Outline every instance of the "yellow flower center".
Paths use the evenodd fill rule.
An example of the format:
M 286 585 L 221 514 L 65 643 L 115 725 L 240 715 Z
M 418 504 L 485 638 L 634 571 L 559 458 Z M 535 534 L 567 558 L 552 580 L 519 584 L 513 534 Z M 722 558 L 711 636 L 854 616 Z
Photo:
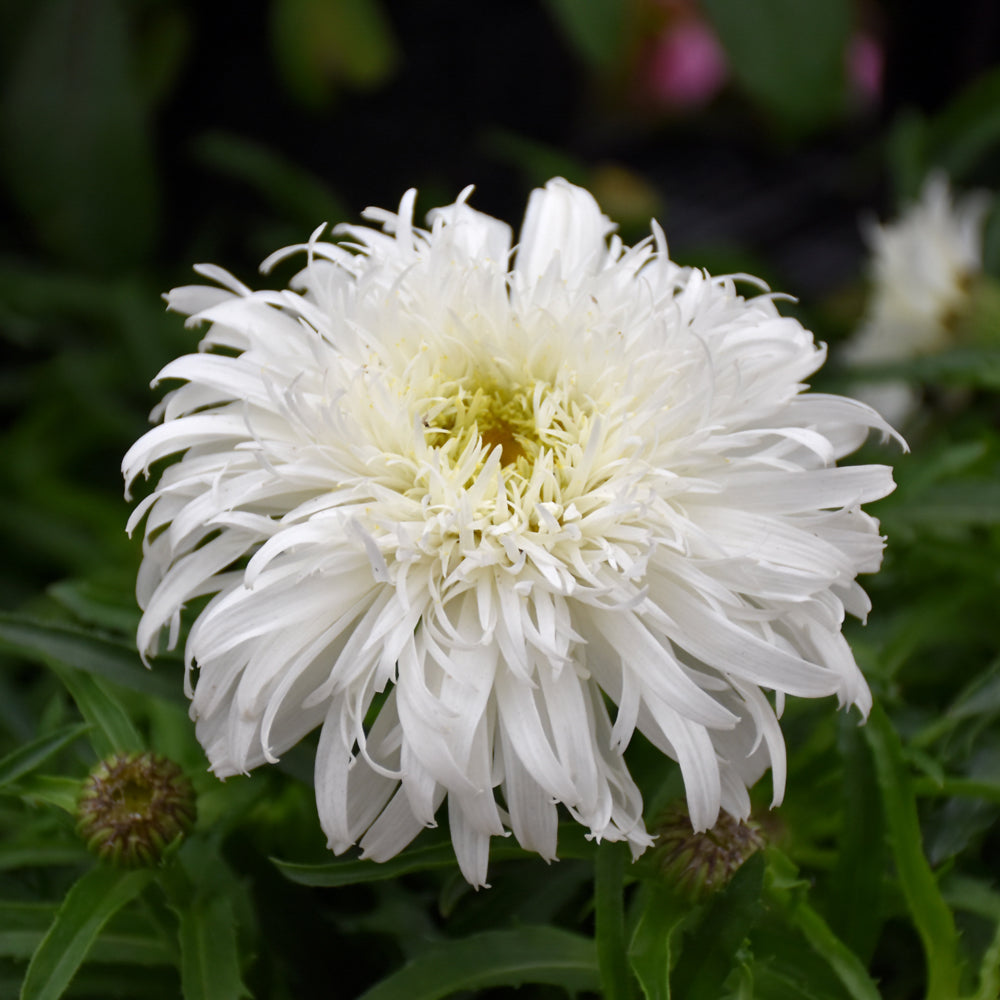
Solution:
M 483 382 L 475 377 L 451 384 L 450 391 L 426 419 L 428 442 L 453 458 L 461 456 L 472 443 L 480 444 L 486 448 L 485 458 L 497 447 L 501 447 L 501 462 L 504 468 L 520 471 L 518 467 L 525 463 L 530 466 L 537 455 L 542 442 L 535 417 L 532 392 L 520 387 L 501 386 L 497 383 Z

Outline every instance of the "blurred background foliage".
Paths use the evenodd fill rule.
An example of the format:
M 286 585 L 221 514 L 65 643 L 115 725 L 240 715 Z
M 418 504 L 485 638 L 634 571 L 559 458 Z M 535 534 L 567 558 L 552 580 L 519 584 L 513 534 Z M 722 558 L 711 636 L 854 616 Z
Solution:
M 519 0 L 498 7 L 431 0 L 219 0 L 0 0 L 0 551 L 0 995 L 107 997 L 300 997 L 316 983 L 336 983 L 329 995 L 411 1000 L 532 983 L 539 998 L 577 990 L 653 998 L 993 998 L 1000 995 L 1000 624 L 1000 361 L 989 345 L 912 363 L 897 373 L 923 389 L 924 407 L 907 428 L 910 455 L 872 446 L 866 458 L 895 463 L 900 489 L 877 508 L 890 542 L 883 572 L 866 582 L 876 607 L 868 626 L 848 630 L 879 707 L 865 729 L 817 704 L 790 704 L 784 722 L 791 754 L 787 803 L 771 814 L 762 788 L 758 818 L 772 847 L 711 902 L 679 906 L 651 860 L 633 868 L 595 850 L 566 830 L 561 864 L 547 869 L 504 845 L 494 857 L 492 891 L 472 895 L 431 833 L 393 868 L 325 856 L 311 799 L 309 750 L 287 755 L 280 768 L 222 785 L 209 776 L 187 720 L 176 659 L 142 672 L 134 651 L 136 545 L 124 538 L 119 458 L 146 426 L 152 376 L 197 341 L 159 300 L 198 261 L 220 262 L 248 281 L 269 251 L 419 187 L 423 211 L 476 183 L 475 206 L 517 224 L 528 190 L 557 173 L 590 187 L 630 242 L 660 218 L 679 262 L 757 274 L 800 299 L 789 306 L 832 348 L 833 362 L 815 384 L 840 390 L 849 382 L 835 349 L 857 326 L 867 292 L 860 216 L 892 216 L 938 167 L 960 188 L 1000 188 L 1000 9 L 988 0 L 955 0 L 933 16 L 902 0 Z M 71 829 L 74 790 L 98 755 L 148 746 L 186 766 L 199 791 L 199 829 L 170 865 L 151 874 L 95 868 Z M 653 813 L 681 791 L 676 773 L 639 743 L 630 757 Z M 985 270 L 1000 278 L 1000 212 L 986 222 Z M 625 942 L 637 986 L 615 979 L 614 936 Z M 668 942 L 671 989 L 658 950 Z

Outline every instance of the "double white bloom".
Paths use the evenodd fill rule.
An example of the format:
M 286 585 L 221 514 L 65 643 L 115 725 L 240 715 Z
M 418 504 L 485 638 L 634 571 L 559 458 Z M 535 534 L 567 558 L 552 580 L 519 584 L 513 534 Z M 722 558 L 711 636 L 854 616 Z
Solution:
M 681 766 L 694 826 L 712 826 L 721 808 L 739 817 L 750 810 L 747 789 L 770 765 L 776 802 L 784 790 L 784 744 L 776 716 L 785 695 L 836 698 L 867 713 L 871 697 L 840 630 L 846 611 L 863 618 L 870 605 L 855 576 L 878 569 L 883 546 L 876 522 L 859 507 L 894 488 L 888 467 L 834 467 L 884 421 L 862 403 L 803 391 L 825 354 L 796 320 L 780 317 L 769 295 L 741 298 L 732 281 L 671 263 L 662 233 L 626 249 L 588 192 L 558 179 L 532 194 L 512 266 L 510 228 L 459 201 L 430 213 L 431 231 L 414 228 L 412 190 L 396 212 L 367 211 L 382 230 L 343 225 L 341 246 L 318 240 L 278 252 L 263 267 L 303 250 L 309 263 L 285 291 L 251 291 L 218 267 L 197 269 L 222 287 L 180 287 L 169 294 L 169 306 L 209 326 L 198 353 L 169 363 L 158 378 L 182 380 L 157 410 L 163 421 L 131 448 L 122 465 L 128 482 L 163 457 L 183 451 L 131 517 L 130 531 L 146 518 L 139 646 L 154 655 L 164 628 L 175 643 L 184 604 L 214 594 L 191 626 L 186 651 L 192 716 L 215 773 L 224 778 L 273 760 L 319 725 L 315 797 L 330 847 L 339 854 L 357 842 L 375 860 L 391 858 L 446 806 L 458 863 L 469 882 L 485 883 L 490 838 L 511 830 L 523 847 L 555 858 L 559 804 L 599 838 L 629 841 L 637 854 L 651 842 L 643 824 L 641 797 L 622 756 L 636 729 Z
M 864 322 L 844 353 L 849 362 L 862 365 L 885 364 L 939 352 L 956 343 L 955 328 L 968 305 L 972 286 L 982 270 L 983 226 L 992 201 L 986 192 L 969 193 L 953 203 L 946 175 L 937 172 L 926 180 L 920 198 L 892 223 L 870 226 L 867 237 L 871 252 L 872 295 Z M 861 388 L 861 395 L 893 423 L 904 420 L 916 406 L 917 398 L 912 389 L 902 382 L 872 383 Z

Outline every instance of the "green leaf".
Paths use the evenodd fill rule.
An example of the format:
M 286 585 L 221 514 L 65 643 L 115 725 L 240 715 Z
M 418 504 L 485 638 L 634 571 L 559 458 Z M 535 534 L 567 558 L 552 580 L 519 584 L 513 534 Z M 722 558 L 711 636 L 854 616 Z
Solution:
M 598 847 L 595 863 L 595 918 L 596 942 L 602 990 L 606 1000 L 629 1000 L 634 994 L 634 983 L 628 966 L 625 945 L 624 905 L 623 901 L 626 843 L 608 841 Z
M 885 814 L 889 843 L 898 875 L 899 884 L 923 946 L 927 967 L 927 1000 L 953 1000 L 958 994 L 959 979 L 957 935 L 952 913 L 942 897 L 922 846 L 923 842 L 910 775 L 906 767 L 899 737 L 882 708 L 876 704 L 865 728 L 865 734 L 873 753 Z
M 892 506 L 891 522 L 893 527 L 904 526 L 908 528 L 944 525 L 951 529 L 961 525 L 994 525 L 1000 523 L 1000 482 L 989 480 L 967 480 L 937 484 L 920 493 L 918 502 L 899 503 Z
M 131 267 L 154 246 L 157 217 L 156 175 L 144 109 L 131 79 L 131 59 L 124 5 L 114 0 L 52 0 L 37 4 L 8 78 L 6 98 L 0 111 L 0 160 L 12 193 L 48 249 L 91 269 L 101 266 L 107 270 Z
M 725 980 L 735 966 L 738 949 L 763 911 L 761 901 L 765 863 L 763 854 L 757 853 L 738 869 L 728 886 L 711 900 L 697 928 L 684 941 L 681 956 L 671 976 L 671 995 L 686 1000 L 718 1000 Z
M 180 921 L 181 971 L 184 1000 L 235 1000 L 251 995 L 241 980 L 235 921 L 231 902 L 225 894 L 196 898 L 189 906 L 175 907 Z
M 140 751 L 145 749 L 145 744 L 132 722 L 127 712 L 108 686 L 98 677 L 60 665 L 50 667 L 67 689 L 91 729 L 90 740 L 98 758 L 105 758 L 116 752 Z
M 851 368 L 851 378 L 865 382 L 883 382 L 889 380 L 904 380 L 910 382 L 923 382 L 993 390 L 1000 389 L 1000 350 L 987 346 L 962 346 L 934 354 L 920 356 L 888 363 L 861 365 Z M 983 309 L 988 308 L 989 303 L 984 303 Z
M 984 157 L 1000 146 L 1000 70 L 994 69 L 976 77 L 971 84 L 932 121 L 929 136 L 931 161 L 945 169 L 954 179 L 966 176 L 980 164 Z
M 134 635 L 139 622 L 140 614 L 130 593 L 127 603 L 123 601 L 120 590 L 105 587 L 92 580 L 69 580 L 56 583 L 47 588 L 47 593 L 85 624 L 130 636 Z
M 784 124 L 799 131 L 824 123 L 843 108 L 845 97 L 845 56 L 852 20 L 851 4 L 846 0 L 759 0 L 751 4 L 743 0 L 704 0 L 703 7 L 714 26 L 727 55 L 734 79 L 750 97 Z
M 58 866 L 78 865 L 91 858 L 79 841 L 75 844 L 52 844 L 33 842 L 27 846 L 23 843 L 0 843 L 0 871 L 7 871 L 25 868 L 40 868 Z
M 70 814 L 75 816 L 77 801 L 81 786 L 81 780 L 65 777 L 42 775 L 32 775 L 12 786 L 21 799 L 29 803 L 42 802 L 55 806 Z
M 829 908 L 830 921 L 839 937 L 860 955 L 868 957 L 873 953 L 883 921 L 882 900 L 885 828 L 879 789 L 870 752 L 854 719 L 844 716 L 840 721 L 840 749 L 844 759 L 842 820 L 838 840 L 837 860 L 830 882 L 831 901 Z
M 69 891 L 59 909 L 51 926 L 32 957 L 21 990 L 21 1000 L 55 1000 L 63 994 L 77 970 L 87 957 L 101 929 L 116 912 L 140 894 L 153 877 L 151 870 L 130 871 L 102 866 L 91 870 L 79 879 Z
M 277 152 L 249 139 L 225 132 L 209 132 L 199 137 L 194 144 L 194 154 L 201 162 L 227 176 L 250 185 L 258 195 L 267 200 L 286 222 L 303 226 L 303 238 L 322 222 L 334 224 L 348 217 L 347 208 L 319 178 L 288 161 Z
M 164 965 L 172 963 L 171 952 L 162 939 L 146 927 L 136 928 L 132 919 L 129 924 L 112 919 L 100 934 L 89 954 L 90 961 L 112 964 Z M 57 904 L 12 902 L 0 901 L 0 956 L 18 959 L 29 959 L 52 924 L 58 909 Z
M 527 983 L 556 985 L 568 990 L 599 990 L 600 984 L 595 946 L 591 940 L 553 927 L 542 926 L 486 932 L 428 947 L 423 954 L 364 993 L 358 1000 L 437 1000 L 460 990 L 483 989 L 498 986 L 517 986 Z
M 335 4 L 325 0 L 277 0 L 271 5 L 272 27 L 270 35 L 279 72 L 290 92 L 308 107 L 318 108 L 328 105 L 340 81 L 359 88 L 373 88 L 383 83 L 393 72 L 398 60 L 397 47 L 388 21 L 377 0 L 339 0 Z
M 274 857 L 270 859 L 287 879 L 302 885 L 320 887 L 331 887 L 393 879 L 408 873 L 441 869 L 452 869 L 456 867 L 454 848 L 448 839 L 441 842 L 412 847 L 384 862 L 377 863 L 367 859 L 349 858 L 316 864 L 307 864 L 282 860 Z M 596 846 L 583 838 L 579 824 L 562 824 L 559 833 L 559 858 L 574 858 L 592 859 Z M 490 855 L 491 863 L 512 860 L 538 860 L 538 856 L 505 841 L 492 845 Z
M 651 880 L 643 885 L 639 914 L 628 950 L 629 962 L 647 1000 L 670 1000 L 669 972 L 674 938 L 692 912 L 692 907 L 674 892 Z
M 580 56 L 596 70 L 610 70 L 623 55 L 627 38 L 627 28 L 634 3 L 621 0 L 547 0 L 547 5 L 553 17 L 568 40 Z
M 800 930 L 815 952 L 828 963 L 853 1000 L 881 1000 L 880 993 L 857 954 L 844 944 L 815 910 L 803 901 L 795 908 L 793 919 L 796 927 Z
M 35 619 L 19 614 L 0 613 L 0 645 L 31 659 L 44 663 L 53 660 L 101 677 L 141 693 L 180 702 L 184 701 L 181 680 L 145 669 L 142 665 L 134 645 L 71 625 Z M 176 658 L 167 661 L 170 668 L 176 668 Z
M 60 750 L 74 741 L 89 729 L 89 724 L 70 724 L 48 735 L 35 740 L 19 748 L 0 760 L 0 787 L 16 781 L 50 758 Z

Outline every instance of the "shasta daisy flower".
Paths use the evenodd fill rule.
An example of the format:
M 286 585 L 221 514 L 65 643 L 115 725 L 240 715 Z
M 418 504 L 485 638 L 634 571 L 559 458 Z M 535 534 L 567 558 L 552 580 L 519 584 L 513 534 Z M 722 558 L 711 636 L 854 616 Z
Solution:
M 991 198 L 984 192 L 972 192 L 953 203 L 946 175 L 937 173 L 927 178 L 920 199 L 891 224 L 872 226 L 867 235 L 872 254 L 871 266 L 873 289 L 867 315 L 855 338 L 846 346 L 845 358 L 854 365 L 884 364 L 939 352 L 956 342 L 955 326 L 971 304 L 973 284 L 982 271 L 983 229 Z M 896 423 L 906 418 L 917 403 L 913 391 L 902 382 L 872 383 L 861 388 L 860 394 L 890 420 Z
M 191 626 L 185 649 L 192 717 L 215 774 L 224 778 L 270 762 L 319 726 L 315 798 L 330 848 L 339 853 L 356 843 L 376 861 L 395 855 L 446 806 L 456 857 L 469 882 L 485 883 L 490 838 L 511 831 L 525 849 L 556 857 L 558 805 L 599 838 L 628 841 L 636 854 L 651 842 L 623 753 L 636 729 L 680 766 L 695 829 L 749 813 L 748 787 L 770 766 L 777 802 L 785 782 L 784 744 L 776 716 L 785 695 L 836 698 L 867 713 L 871 695 L 840 632 L 845 612 L 864 617 L 870 605 L 855 576 L 878 569 L 883 545 L 876 522 L 859 507 L 893 489 L 886 466 L 834 467 L 875 428 L 890 430 L 871 409 L 850 399 L 806 392 L 803 382 L 824 360 L 824 349 L 765 294 L 744 299 L 731 280 L 679 267 L 668 256 L 662 232 L 626 249 L 588 192 L 556 179 L 531 196 L 512 267 L 510 228 L 468 206 L 468 188 L 453 205 L 431 211 L 429 232 L 414 227 L 412 190 L 396 212 L 367 210 L 380 229 L 342 225 L 340 245 L 319 240 L 277 252 L 263 268 L 303 251 L 308 264 L 284 291 L 252 291 L 218 267 L 197 268 L 220 287 L 182 287 L 168 294 L 169 306 L 208 326 L 199 352 L 169 363 L 158 378 L 180 381 L 156 411 L 162 422 L 132 447 L 122 465 L 128 483 L 163 457 L 181 453 L 130 518 L 130 531 L 146 518 L 138 597 L 144 612 L 137 639 L 144 656 L 177 641 L 183 605 L 211 594 Z

